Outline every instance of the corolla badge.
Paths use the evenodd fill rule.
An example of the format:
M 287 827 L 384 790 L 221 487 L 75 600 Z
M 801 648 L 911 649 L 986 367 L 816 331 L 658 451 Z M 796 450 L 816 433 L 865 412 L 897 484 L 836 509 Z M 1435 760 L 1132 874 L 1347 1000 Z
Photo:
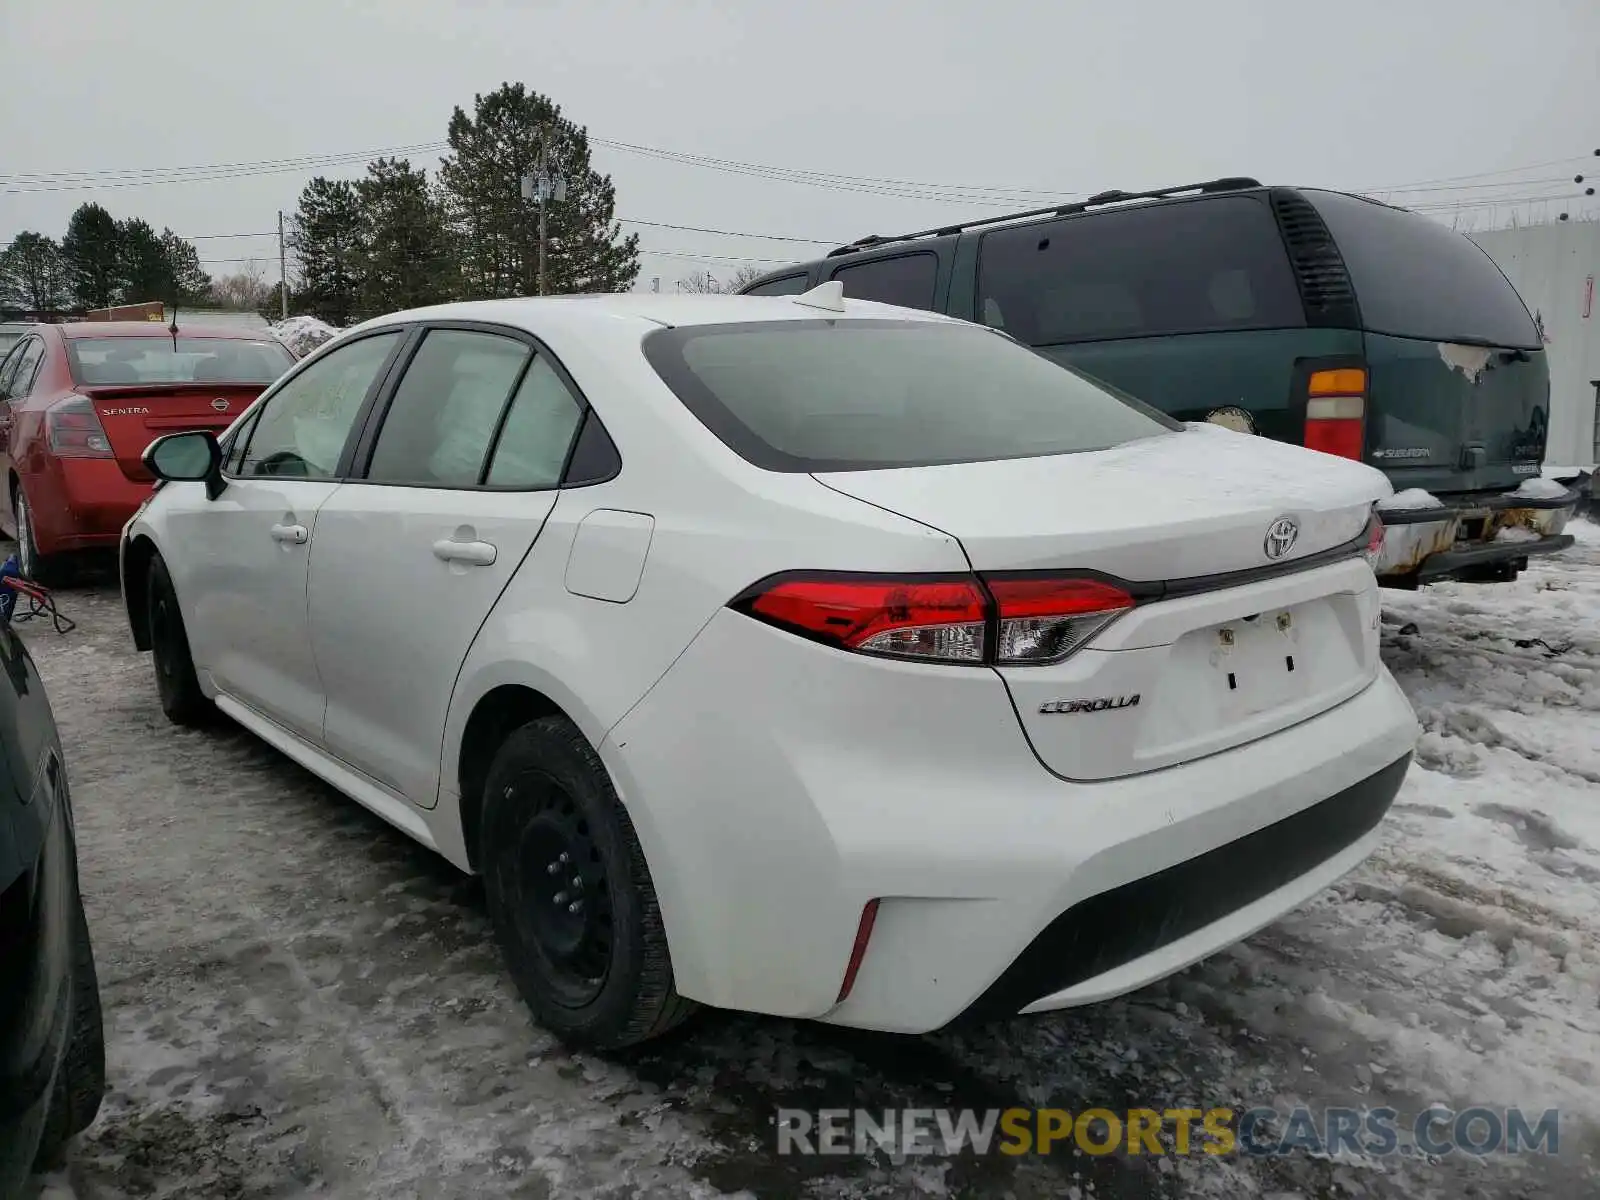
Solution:
M 1277 519 L 1268 527 L 1264 541 L 1264 551 L 1268 558 L 1276 560 L 1284 557 L 1295 544 L 1298 534 L 1298 524 L 1293 518 L 1285 516 Z

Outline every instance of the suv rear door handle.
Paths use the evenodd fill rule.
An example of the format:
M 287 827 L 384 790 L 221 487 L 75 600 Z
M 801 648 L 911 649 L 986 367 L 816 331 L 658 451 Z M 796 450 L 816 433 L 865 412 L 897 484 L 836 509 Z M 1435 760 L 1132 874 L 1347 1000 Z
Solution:
M 308 539 L 308 531 L 303 525 L 295 524 L 274 524 L 269 531 L 273 539 L 280 542 L 295 544 L 305 544 Z
M 482 541 L 459 541 L 451 539 L 442 539 L 433 543 L 433 552 L 436 557 L 445 562 L 457 562 L 480 566 L 492 565 L 497 559 L 497 549 L 493 544 Z

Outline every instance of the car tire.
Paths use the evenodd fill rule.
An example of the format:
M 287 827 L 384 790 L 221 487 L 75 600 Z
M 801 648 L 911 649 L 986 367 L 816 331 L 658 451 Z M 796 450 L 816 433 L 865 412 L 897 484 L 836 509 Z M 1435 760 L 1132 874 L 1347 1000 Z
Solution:
M 213 722 L 216 710 L 200 689 L 180 609 L 170 575 L 161 556 L 157 553 L 150 561 L 147 578 L 147 608 L 152 659 L 161 707 L 170 721 L 178 726 L 195 727 Z
M 67 581 L 68 573 L 67 564 L 61 556 L 41 554 L 37 547 L 31 510 L 21 483 L 17 482 L 13 485 L 12 506 L 17 534 L 18 568 L 23 577 L 47 587 L 59 586 Z
M 92 945 L 81 899 L 76 897 L 72 952 L 72 1015 L 68 1044 L 58 1071 L 36 1158 L 36 1169 L 45 1170 L 58 1166 L 68 1140 L 89 1127 L 97 1116 L 105 1090 L 105 1053 L 102 1011 Z
M 581 732 L 567 719 L 548 716 L 517 729 L 503 742 L 488 770 L 478 859 L 496 937 L 515 983 L 539 1024 L 569 1044 L 603 1050 L 617 1050 L 658 1036 L 686 1019 L 696 1006 L 676 993 L 662 916 L 640 841 L 601 761 Z

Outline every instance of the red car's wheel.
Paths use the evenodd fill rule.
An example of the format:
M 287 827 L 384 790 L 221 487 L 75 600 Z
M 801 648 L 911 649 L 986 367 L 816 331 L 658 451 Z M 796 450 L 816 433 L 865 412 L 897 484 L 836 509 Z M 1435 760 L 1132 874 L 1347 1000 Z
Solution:
M 41 554 L 37 546 L 31 510 L 20 483 L 14 487 L 13 506 L 17 531 L 18 567 L 24 577 L 48 586 L 61 583 L 65 575 L 65 565 L 59 556 Z

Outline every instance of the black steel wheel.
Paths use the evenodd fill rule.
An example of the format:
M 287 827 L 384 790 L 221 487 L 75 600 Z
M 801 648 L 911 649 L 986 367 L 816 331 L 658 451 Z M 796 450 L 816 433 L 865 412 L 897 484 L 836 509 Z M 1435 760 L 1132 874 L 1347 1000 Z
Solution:
M 496 936 L 518 990 L 541 1025 L 572 1044 L 604 1049 L 618 1049 L 660 1035 L 686 1018 L 695 1006 L 676 993 L 664 927 L 642 846 L 599 758 L 578 729 L 562 717 L 548 717 L 529 723 L 509 735 L 496 754 L 486 780 L 477 859 Z
M 208 724 L 214 717 L 216 711 L 199 686 L 180 609 L 170 575 L 159 553 L 149 563 L 147 583 L 147 608 L 153 665 L 161 706 L 168 719 L 177 725 L 190 726 Z

